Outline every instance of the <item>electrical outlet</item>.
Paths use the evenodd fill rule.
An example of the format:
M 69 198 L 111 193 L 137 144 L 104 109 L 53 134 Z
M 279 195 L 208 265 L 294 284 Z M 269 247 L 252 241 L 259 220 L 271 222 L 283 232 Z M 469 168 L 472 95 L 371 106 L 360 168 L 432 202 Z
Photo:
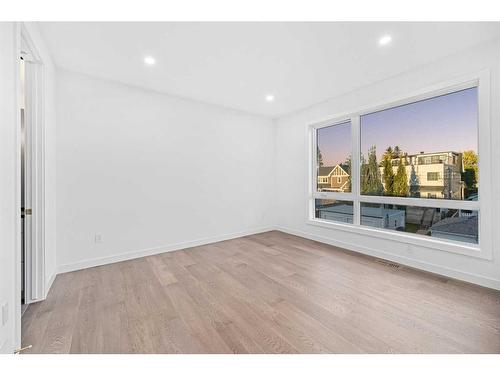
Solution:
M 9 311 L 8 307 L 8 303 L 6 303 L 2 305 L 2 309 L 1 310 L 2 316 L 1 321 L 2 319 L 2 326 L 6 325 L 8 321 L 9 317 L 8 315 Z
M 101 234 L 95 234 L 95 240 L 94 238 L 95 243 L 101 243 L 103 242 L 103 238 Z

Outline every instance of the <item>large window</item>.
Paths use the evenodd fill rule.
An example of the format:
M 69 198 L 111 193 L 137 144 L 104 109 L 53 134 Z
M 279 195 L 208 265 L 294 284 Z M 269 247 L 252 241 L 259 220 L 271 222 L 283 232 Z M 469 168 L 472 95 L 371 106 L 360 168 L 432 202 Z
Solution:
M 371 110 L 364 110 L 342 118 L 312 125 L 313 147 L 311 209 L 309 218 L 313 222 L 332 224 L 341 229 L 374 232 L 383 237 L 398 232 L 398 240 L 403 234 L 414 242 L 427 241 L 426 246 L 438 248 L 444 243 L 446 248 L 479 249 L 479 243 L 483 244 L 484 227 L 490 226 L 480 219 L 489 208 L 480 206 L 480 198 L 488 189 L 478 189 L 488 175 L 480 175 L 479 161 L 480 147 L 480 108 L 479 79 L 473 81 L 406 99 Z

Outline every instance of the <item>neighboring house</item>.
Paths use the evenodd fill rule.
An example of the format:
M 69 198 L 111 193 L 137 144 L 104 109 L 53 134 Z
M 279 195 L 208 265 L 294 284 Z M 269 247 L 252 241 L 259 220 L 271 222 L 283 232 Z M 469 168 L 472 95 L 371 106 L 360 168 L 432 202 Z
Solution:
M 401 210 L 379 207 L 362 206 L 361 209 L 361 224 L 364 225 L 379 228 L 404 230 L 405 226 L 405 211 Z M 317 206 L 316 211 L 316 217 L 320 219 L 353 224 L 353 206 L 345 204 L 325 204 Z
M 427 198 L 464 199 L 464 186 L 462 179 L 463 166 L 461 153 L 450 151 L 445 152 L 423 153 L 403 156 L 411 194 L 413 196 Z M 399 158 L 393 158 L 392 163 L 394 174 L 396 174 L 399 163 Z M 382 176 L 383 174 L 383 168 L 381 165 L 380 170 Z
M 338 164 L 336 166 L 326 167 L 318 167 L 318 175 L 317 186 L 319 191 L 326 191 L 343 192 L 349 189 L 350 187 L 349 181 L 350 177 L 348 173 Z
M 478 215 L 473 216 L 451 217 L 442 220 L 433 225 L 429 228 L 431 236 L 433 237 L 464 242 L 474 243 L 478 244 Z

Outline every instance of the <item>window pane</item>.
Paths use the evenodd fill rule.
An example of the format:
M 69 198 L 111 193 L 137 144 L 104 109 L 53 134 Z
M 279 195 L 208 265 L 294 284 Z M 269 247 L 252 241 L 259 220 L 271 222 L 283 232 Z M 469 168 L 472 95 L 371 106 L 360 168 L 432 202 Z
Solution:
M 348 223 L 353 224 L 353 201 L 345 201 L 322 199 L 315 199 L 315 218 L 324 220 Z
M 360 120 L 361 134 L 361 193 L 367 195 L 377 195 L 464 200 L 477 200 L 479 179 L 478 172 L 478 107 L 477 86 L 476 87 L 361 116 Z
M 404 232 L 417 234 L 441 239 L 457 241 L 478 244 L 478 211 L 450 209 L 409 206 L 392 205 L 384 204 L 361 203 L 361 224 L 367 226 Z
M 317 191 L 347 192 L 351 192 L 351 126 L 350 122 L 343 123 L 318 129 L 317 134 Z

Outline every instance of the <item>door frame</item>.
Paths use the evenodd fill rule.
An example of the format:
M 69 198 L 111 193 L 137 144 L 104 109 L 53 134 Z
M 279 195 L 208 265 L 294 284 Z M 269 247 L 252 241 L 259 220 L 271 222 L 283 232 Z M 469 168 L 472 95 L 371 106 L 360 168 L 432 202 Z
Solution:
M 22 51 L 29 53 L 30 75 L 25 77 L 30 79 L 32 84 L 25 85 L 26 91 L 25 95 L 31 105 L 25 108 L 26 129 L 31 125 L 31 132 L 27 132 L 27 141 L 26 148 L 31 143 L 31 205 L 32 211 L 30 232 L 32 245 L 25 255 L 25 262 L 29 263 L 26 274 L 25 293 L 25 304 L 46 299 L 45 252 L 45 117 L 45 84 L 44 80 L 45 68 L 39 53 L 24 23 L 18 23 L 16 27 L 16 98 L 16 109 L 17 113 L 16 120 L 16 146 L 17 150 L 16 161 L 16 209 L 18 213 L 16 220 L 16 235 L 17 239 L 16 254 L 16 286 L 15 290 L 16 304 L 16 334 L 15 341 L 18 348 L 21 344 L 21 216 L 21 120 L 20 101 L 21 95 L 20 68 L 19 61 Z

